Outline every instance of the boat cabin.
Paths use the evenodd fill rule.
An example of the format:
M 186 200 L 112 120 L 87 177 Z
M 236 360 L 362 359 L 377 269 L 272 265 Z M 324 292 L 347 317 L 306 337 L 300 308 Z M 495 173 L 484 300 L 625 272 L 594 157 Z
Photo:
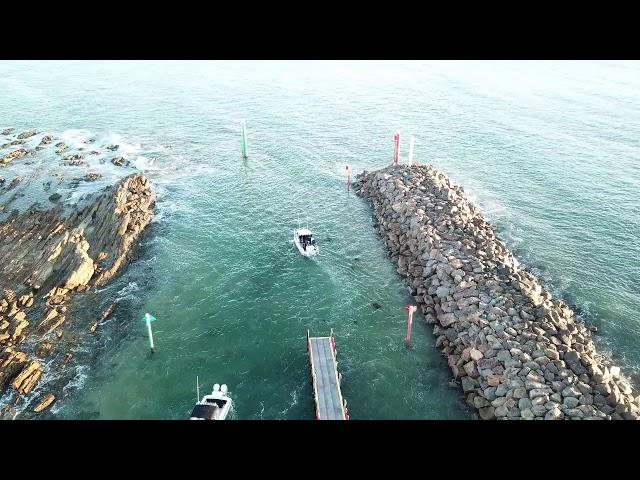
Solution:
M 312 233 L 307 229 L 302 229 L 298 231 L 298 236 L 299 242 L 304 251 L 308 245 L 314 246 L 316 245 L 315 240 Z

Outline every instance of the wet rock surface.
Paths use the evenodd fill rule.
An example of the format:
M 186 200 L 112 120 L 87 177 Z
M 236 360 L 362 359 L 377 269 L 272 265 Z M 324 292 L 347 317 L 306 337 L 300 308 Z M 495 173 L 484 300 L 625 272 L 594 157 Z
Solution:
M 388 167 L 371 173 L 365 172 L 356 177 L 355 190 L 372 204 L 374 224 L 385 242 L 389 255 L 428 322 L 432 324 L 436 342 L 463 391 L 465 401 L 483 420 L 500 419 L 552 420 L 575 419 L 637 419 L 640 414 L 640 399 L 630 382 L 608 358 L 598 353 L 591 337 L 591 329 L 578 320 L 568 305 L 552 296 L 531 273 L 525 270 L 495 233 L 495 229 L 466 197 L 462 188 L 453 184 L 448 177 L 429 166 L 417 165 Z
M 63 165 L 72 166 L 76 166 L 81 165 L 85 163 L 85 159 L 83 154 L 75 154 L 71 155 L 65 156 L 62 162 Z
M 101 178 L 102 176 L 102 174 L 93 172 L 88 172 L 83 178 L 84 181 L 92 182 L 97 180 Z
M 0 167 L 6 165 L 15 160 L 25 156 L 29 152 L 23 148 L 19 148 L 7 154 L 0 156 Z
M 122 272 L 132 257 L 140 237 L 153 218 L 155 206 L 155 193 L 149 181 L 141 174 L 132 174 L 101 190 L 80 204 L 68 206 L 59 203 L 62 195 L 55 193 L 48 198 L 56 204 L 35 204 L 21 212 L 17 210 L 0 222 L 0 419 L 20 418 L 43 414 L 59 401 L 60 392 L 49 388 L 47 381 L 68 365 L 73 356 L 66 350 L 65 336 L 70 334 L 78 313 L 73 307 L 78 299 L 97 286 L 105 285 Z M 0 185 L 0 211 L 12 201 L 6 185 Z M 102 323 L 115 310 L 113 305 L 97 319 L 96 326 Z M 21 182 L 17 176 L 11 183 L 13 189 Z M 52 181 L 42 182 L 38 179 L 37 185 L 50 186 Z M 19 414 L 17 405 L 26 405 Z
M 117 166 L 124 167 L 129 166 L 130 162 L 124 158 L 122 157 L 116 157 L 111 160 L 111 163 Z
M 35 130 L 29 130 L 31 131 L 26 131 L 21 133 L 17 135 L 17 139 L 21 140 L 22 139 L 26 139 L 31 137 L 37 134 L 37 131 Z

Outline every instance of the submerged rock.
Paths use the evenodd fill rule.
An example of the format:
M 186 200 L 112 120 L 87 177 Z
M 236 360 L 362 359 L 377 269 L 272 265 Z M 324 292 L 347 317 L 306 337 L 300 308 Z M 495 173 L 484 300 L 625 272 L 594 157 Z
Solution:
M 61 155 L 67 150 L 68 150 L 68 146 L 63 142 L 60 142 L 56 144 L 55 147 L 57 147 L 56 152 L 56 154 Z
M 25 143 L 25 140 L 13 140 L 13 141 L 3 144 L 0 148 L 5 149 L 3 148 L 7 148 L 11 146 L 22 145 Z
M 21 148 L 0 157 L 0 166 L 4 166 L 9 164 L 12 161 L 27 155 L 28 151 L 23 148 Z
M 50 144 L 53 140 L 54 139 L 50 136 L 46 135 L 41 140 L 41 141 L 38 146 L 42 146 Z
M 130 162 L 122 157 L 116 157 L 111 160 L 111 163 L 117 166 L 122 166 L 120 167 L 129 166 Z
M 22 182 L 23 178 L 21 177 L 15 177 L 9 184 L 6 188 L 5 191 L 6 192 L 10 191 L 13 189 Z
M 63 165 L 70 166 L 76 166 L 81 165 L 85 163 L 85 159 L 83 154 L 72 154 L 74 155 L 69 155 L 64 158 L 62 162 Z
M 41 412 L 48 408 L 53 404 L 55 400 L 55 396 L 53 394 L 49 393 L 42 398 L 42 400 L 34 407 L 34 412 L 37 413 Z
M 17 139 L 26 139 L 31 137 L 37 134 L 37 131 L 35 130 L 29 130 L 31 131 L 27 131 L 20 133 L 17 137 Z
M 103 311 L 96 322 L 97 323 L 94 323 L 90 329 L 91 332 L 95 332 L 97 328 L 102 322 L 112 314 L 117 304 L 113 303 L 112 303 Z
M 86 181 L 91 182 L 95 181 L 102 177 L 102 174 L 98 173 L 90 172 L 86 174 L 83 179 Z

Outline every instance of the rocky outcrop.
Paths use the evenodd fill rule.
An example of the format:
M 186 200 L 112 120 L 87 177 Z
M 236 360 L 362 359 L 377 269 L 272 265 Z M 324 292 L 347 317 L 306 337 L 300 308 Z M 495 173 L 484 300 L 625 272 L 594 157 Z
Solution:
M 46 211 L 35 207 L 0 223 L 0 329 L 0 397 L 10 388 L 20 397 L 29 395 L 42 379 L 45 371 L 63 367 L 69 359 L 69 355 L 61 362 L 44 362 L 38 359 L 50 353 L 64 328 L 72 321 L 67 306 L 77 294 L 97 285 L 104 285 L 122 271 L 132 254 L 136 242 L 152 219 L 155 205 L 155 194 L 150 184 L 142 174 L 133 174 L 109 187 L 82 209 L 64 217 L 61 204 Z M 41 411 L 51 405 L 44 398 L 40 407 Z M 97 323 L 102 322 L 112 311 L 105 311 Z
M 0 157 L 0 167 L 3 166 L 7 165 L 14 160 L 18 159 L 26 155 L 27 155 L 28 151 L 24 148 L 20 148 L 10 153 Z
M 68 146 L 63 142 L 57 142 L 59 143 L 55 144 L 56 150 L 56 154 L 61 155 L 66 151 L 68 150 Z
M 41 141 L 36 147 L 36 151 L 39 151 L 45 148 L 45 146 L 49 144 L 53 141 L 53 137 L 49 136 L 50 135 L 45 135 L 41 140 Z
M 630 382 L 609 359 L 598 353 L 591 337 L 590 329 L 576 318 L 573 311 L 562 301 L 553 297 L 532 274 L 521 266 L 479 211 L 465 196 L 462 188 L 452 184 L 448 177 L 429 166 L 391 167 L 357 176 L 355 189 L 372 204 L 375 224 L 400 275 L 405 278 L 412 296 L 420 307 L 428 323 L 433 323 L 437 349 L 441 349 L 466 400 L 481 419 L 637 419 L 640 414 L 640 395 L 636 397 Z
M 130 162 L 124 158 L 122 157 L 116 157 L 111 160 L 111 163 L 117 166 L 126 167 L 124 166 L 129 166 Z
M 91 326 L 90 330 L 91 332 L 95 332 L 98 327 L 99 326 L 112 314 L 117 304 L 113 303 L 112 303 L 103 311 L 96 322 Z
M 22 182 L 22 177 L 14 177 L 10 183 L 8 185 L 4 186 L 5 183 L 4 178 L 0 183 L 0 187 L 3 187 L 0 189 L 0 193 L 5 193 L 12 190 Z
M 83 178 L 84 181 L 91 182 L 95 181 L 101 178 L 102 176 L 102 174 L 93 172 L 90 172 L 86 174 L 85 175 Z
M 13 140 L 13 141 L 3 144 L 0 148 L 5 149 L 3 148 L 7 148 L 11 146 L 23 145 L 25 142 L 25 140 Z
M 55 397 L 53 394 L 49 393 L 50 394 L 45 395 L 39 403 L 35 406 L 34 410 L 35 414 L 43 411 L 51 406 L 55 401 Z
M 37 134 L 37 131 L 35 130 L 29 130 L 31 131 L 27 131 L 20 133 L 17 137 L 17 139 L 21 140 L 22 139 L 26 139 L 31 137 Z
M 85 158 L 83 154 L 75 154 L 71 155 L 65 156 L 62 162 L 63 165 L 70 166 L 76 166 L 81 165 L 85 163 Z

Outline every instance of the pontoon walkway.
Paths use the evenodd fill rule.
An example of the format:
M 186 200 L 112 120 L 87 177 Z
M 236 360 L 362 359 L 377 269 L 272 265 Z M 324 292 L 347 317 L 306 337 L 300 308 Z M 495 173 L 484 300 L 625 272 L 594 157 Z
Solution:
M 328 337 L 310 337 L 307 331 L 307 349 L 310 355 L 313 386 L 316 408 L 316 419 L 321 420 L 349 420 L 346 402 L 342 397 L 340 386 L 341 375 L 337 371 L 335 344 L 333 336 L 333 329 Z

